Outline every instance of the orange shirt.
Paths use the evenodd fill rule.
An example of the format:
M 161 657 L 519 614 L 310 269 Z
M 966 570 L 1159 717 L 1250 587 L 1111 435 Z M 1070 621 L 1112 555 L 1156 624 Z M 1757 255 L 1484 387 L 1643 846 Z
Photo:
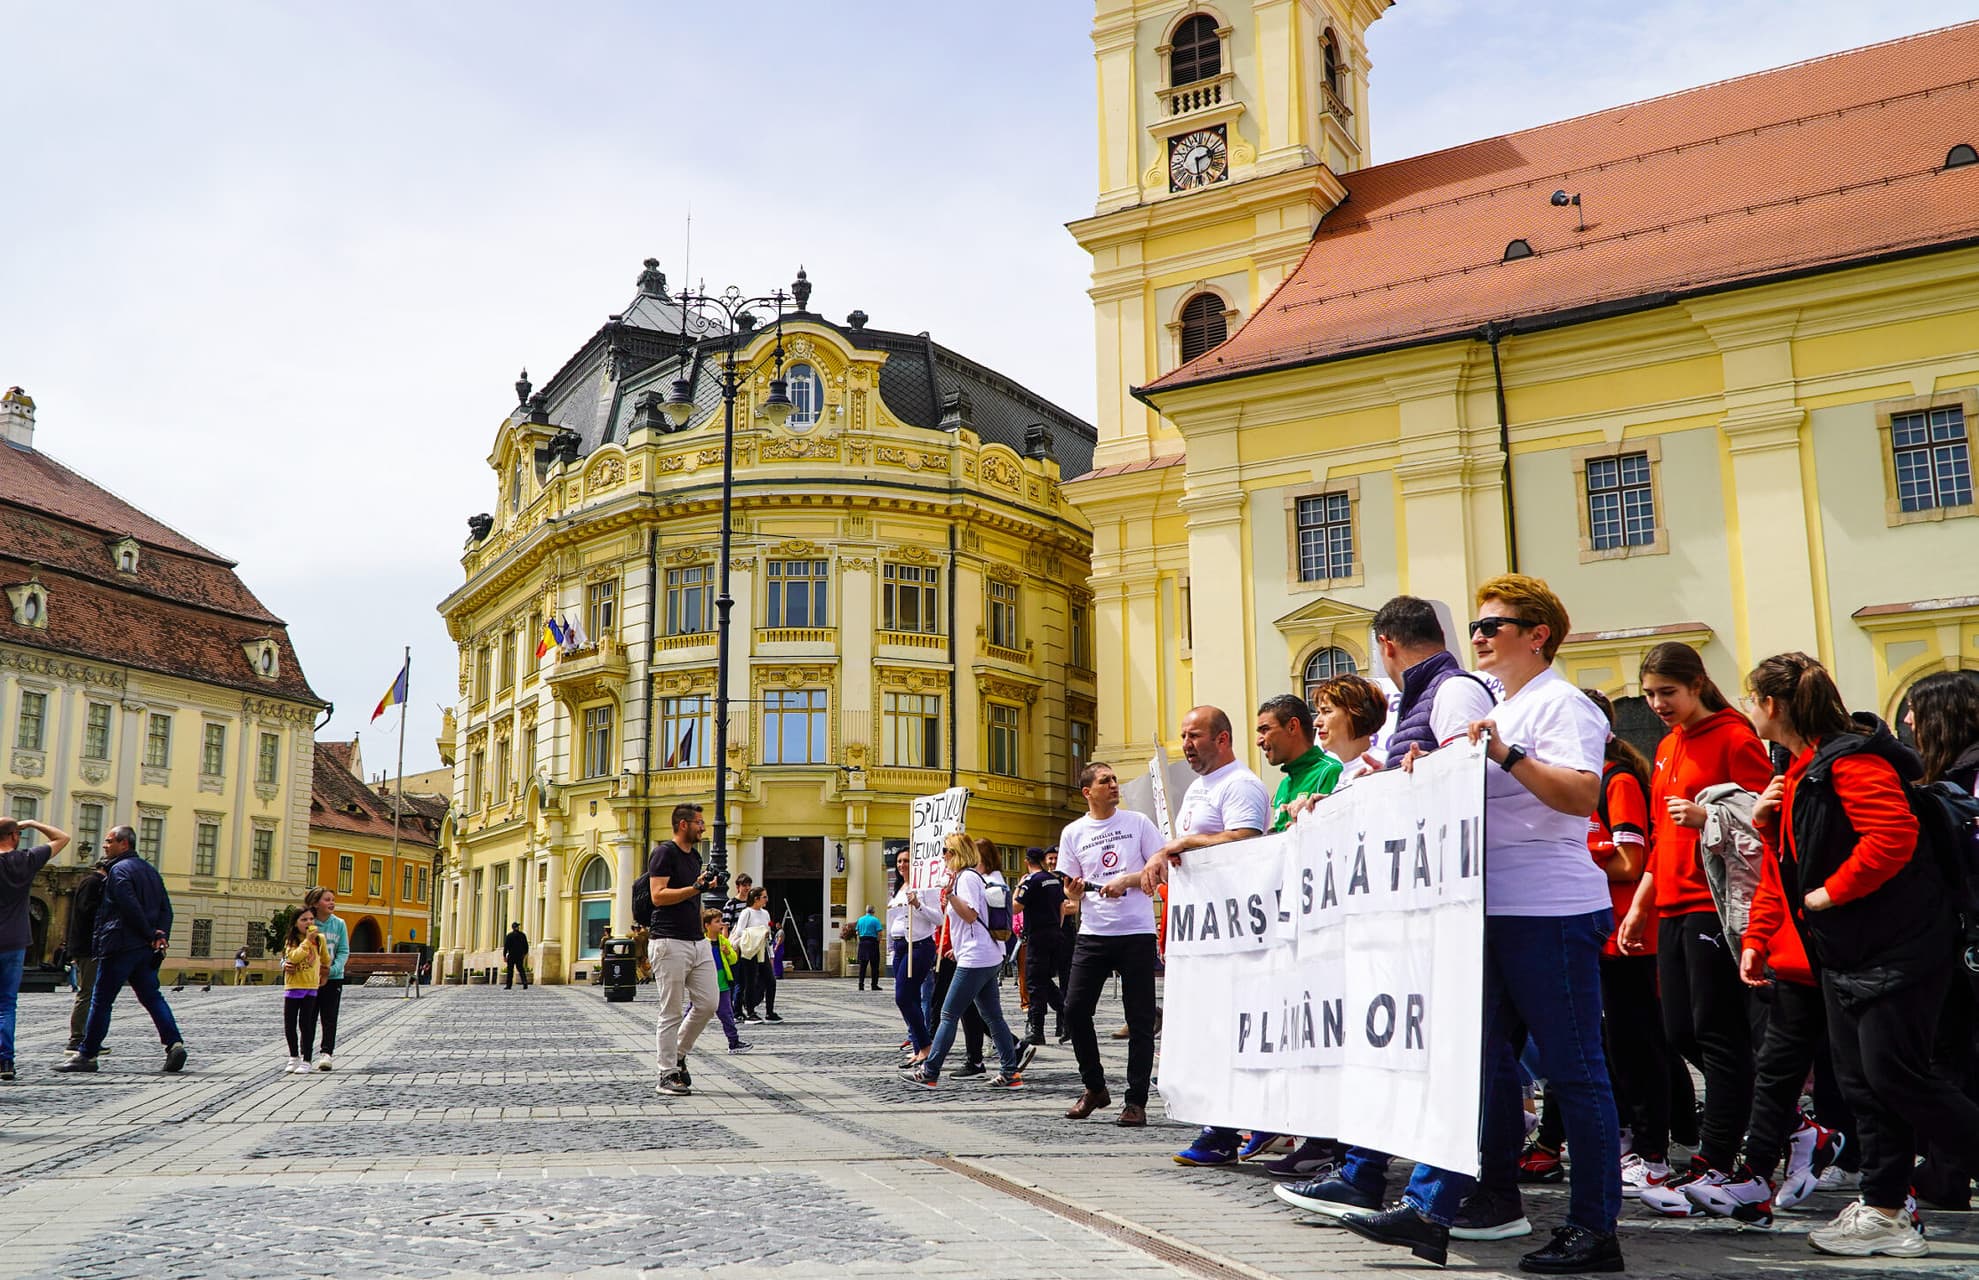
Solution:
M 1736 711 L 1728 708 L 1709 715 L 1691 727 L 1673 729 L 1658 745 L 1648 807 L 1653 819 L 1653 836 L 1648 868 L 1653 877 L 1655 902 L 1661 919 L 1716 910 L 1697 850 L 1699 831 L 1670 821 L 1665 801 L 1674 796 L 1692 801 L 1705 788 L 1731 781 L 1757 794 L 1763 791 L 1773 776 L 1770 758 L 1748 721 Z
M 1597 865 L 1604 867 L 1615 857 L 1620 845 L 1645 846 L 1649 827 L 1647 803 L 1641 784 L 1632 773 L 1620 768 L 1611 771 L 1604 785 L 1609 824 L 1603 825 L 1600 809 L 1590 815 L 1587 843 L 1590 854 Z M 1631 881 L 1608 881 L 1616 924 L 1629 912 L 1640 875 Z M 1620 954 L 1612 931 L 1604 946 L 1603 955 L 1616 956 Z M 1647 930 L 1647 954 L 1656 954 L 1656 930 Z

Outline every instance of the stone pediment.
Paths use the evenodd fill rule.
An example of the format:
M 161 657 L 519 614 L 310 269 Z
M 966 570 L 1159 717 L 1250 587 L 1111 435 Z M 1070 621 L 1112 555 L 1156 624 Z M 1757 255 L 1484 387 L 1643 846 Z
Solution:
M 1354 625 L 1365 626 L 1371 625 L 1374 614 L 1370 610 L 1328 597 L 1320 597 L 1274 620 L 1273 625 L 1284 634 L 1303 634 L 1323 630 L 1329 631 Z

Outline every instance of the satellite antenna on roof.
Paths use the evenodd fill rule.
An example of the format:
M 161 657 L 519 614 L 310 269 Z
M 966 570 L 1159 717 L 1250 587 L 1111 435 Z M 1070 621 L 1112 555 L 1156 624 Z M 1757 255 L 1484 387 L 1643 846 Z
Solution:
M 1586 231 L 1580 193 L 1570 193 L 1561 188 L 1555 191 L 1550 198 L 1550 203 L 1557 207 L 1566 207 L 1570 205 L 1575 208 L 1577 219 L 1577 231 Z

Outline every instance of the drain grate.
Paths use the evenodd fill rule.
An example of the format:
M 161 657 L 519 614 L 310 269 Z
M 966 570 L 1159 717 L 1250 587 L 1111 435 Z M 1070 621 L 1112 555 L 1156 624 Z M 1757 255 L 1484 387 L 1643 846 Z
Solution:
M 502 1230 L 555 1224 L 559 1220 L 555 1214 L 542 1211 L 517 1210 L 513 1211 L 460 1211 L 433 1215 L 420 1219 L 422 1225 L 447 1229 L 460 1229 L 474 1231 Z
M 923 1157 L 930 1164 L 971 1179 L 1000 1192 L 1138 1250 L 1186 1272 L 1212 1280 L 1271 1280 L 1266 1273 L 1244 1265 L 1212 1257 L 1191 1247 L 1119 1221 L 1067 1203 L 1027 1185 L 959 1160 L 943 1157 Z

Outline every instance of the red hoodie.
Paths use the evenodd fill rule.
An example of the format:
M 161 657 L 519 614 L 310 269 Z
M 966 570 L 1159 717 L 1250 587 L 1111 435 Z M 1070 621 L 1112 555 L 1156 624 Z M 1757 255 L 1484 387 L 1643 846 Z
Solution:
M 1777 851 L 1769 834 L 1767 856 L 1761 859 L 1761 879 L 1750 906 L 1748 925 L 1742 937 L 1742 948 L 1757 951 L 1777 978 L 1803 986 L 1815 986 L 1815 979 L 1798 930 L 1789 919 L 1779 868 Z
M 1648 869 L 1654 880 L 1654 893 L 1659 915 L 1663 919 L 1716 909 L 1696 850 L 1700 832 L 1669 820 L 1666 801 L 1673 796 L 1693 801 L 1705 788 L 1731 781 L 1757 794 L 1769 784 L 1773 773 L 1767 752 L 1747 720 L 1729 707 L 1711 714 L 1687 729 L 1679 726 L 1664 737 L 1656 752 L 1649 808 L 1654 831 Z

